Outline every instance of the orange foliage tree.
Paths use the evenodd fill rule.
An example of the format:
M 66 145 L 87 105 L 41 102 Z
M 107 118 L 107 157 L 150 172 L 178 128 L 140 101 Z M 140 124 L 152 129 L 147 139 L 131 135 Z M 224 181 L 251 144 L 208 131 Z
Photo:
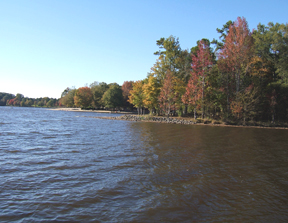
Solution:
M 225 40 L 225 43 L 219 54 L 219 60 L 220 64 L 224 62 L 225 66 L 218 66 L 222 71 L 230 75 L 229 79 L 235 81 L 235 89 L 236 99 L 240 90 L 246 87 L 241 85 L 245 76 L 248 72 L 248 66 L 252 53 L 253 37 L 252 39 L 251 33 L 248 27 L 248 24 L 245 18 L 238 17 L 234 23 L 230 25 L 228 34 Z
M 90 106 L 93 98 L 92 92 L 90 88 L 88 87 L 81 87 L 76 90 L 74 98 L 74 102 L 77 107 L 81 107 L 86 108 Z
M 124 81 L 123 85 L 122 86 L 122 92 L 123 96 L 124 104 L 126 107 L 131 107 L 131 103 L 129 103 L 129 96 L 131 89 L 132 91 L 133 85 L 133 81 Z
M 160 106 L 160 109 L 169 117 L 170 112 L 175 109 L 175 102 L 176 98 L 174 86 L 175 86 L 175 79 L 172 75 L 170 70 L 169 69 L 166 73 L 163 85 L 160 91 L 160 94 L 158 98 Z

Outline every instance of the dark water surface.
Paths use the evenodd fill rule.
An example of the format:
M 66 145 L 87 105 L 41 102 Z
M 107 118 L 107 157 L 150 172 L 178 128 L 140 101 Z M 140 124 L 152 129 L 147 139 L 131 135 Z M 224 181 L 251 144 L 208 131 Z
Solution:
M 148 123 L 95 119 L 88 116 L 108 116 L 104 114 L 57 111 L 50 111 L 45 109 L 0 107 L 0 222 L 288 222 L 288 130 L 176 125 L 170 124 Z

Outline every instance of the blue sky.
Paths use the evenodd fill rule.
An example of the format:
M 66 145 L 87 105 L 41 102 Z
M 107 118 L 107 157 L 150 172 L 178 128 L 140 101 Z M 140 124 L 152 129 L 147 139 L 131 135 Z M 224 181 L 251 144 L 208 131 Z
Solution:
M 238 16 L 245 17 L 248 22 L 250 29 L 256 28 L 258 23 L 266 24 L 270 22 L 288 23 L 288 0 L 260 1 L 220 1 L 150 0 L 143 1 L 137 0 L 108 0 L 102 1 L 88 0 L 0 0 L 0 91 L 14 94 L 21 93 L 25 96 L 34 98 L 45 97 L 59 98 L 64 88 L 74 86 L 78 88 L 96 81 L 110 83 L 115 82 L 122 85 L 124 81 L 144 79 L 157 58 L 153 53 L 158 50 L 155 40 L 172 35 L 179 38 L 181 49 L 189 49 L 196 45 L 196 41 L 203 38 L 214 39 L 220 38 L 215 28 L 220 28 L 229 20 L 235 21 Z

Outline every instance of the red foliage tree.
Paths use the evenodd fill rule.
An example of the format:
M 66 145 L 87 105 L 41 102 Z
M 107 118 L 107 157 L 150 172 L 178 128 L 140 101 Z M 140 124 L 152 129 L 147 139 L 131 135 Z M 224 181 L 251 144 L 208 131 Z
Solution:
M 8 100 L 7 103 L 9 105 L 13 105 L 15 100 L 15 98 Z
M 192 72 L 186 88 L 186 92 L 185 93 L 182 97 L 182 102 L 187 105 L 195 107 L 194 108 L 194 117 L 196 120 L 196 106 L 198 101 L 201 97 L 202 93 L 201 91 L 202 89 L 200 85 L 199 84 L 199 77 L 195 74 L 197 73 Z
M 170 70 L 169 69 L 166 73 L 163 85 L 160 91 L 160 94 L 158 99 L 159 101 L 161 110 L 164 111 L 167 116 L 168 118 L 170 113 L 170 111 L 175 109 L 175 99 L 176 101 L 175 93 L 174 89 L 175 81 Z
M 189 81 L 186 89 L 186 93 L 183 96 L 182 101 L 187 104 L 189 105 L 193 105 L 194 107 L 194 117 L 196 117 L 196 103 L 201 97 L 202 118 L 204 118 L 204 101 L 206 81 L 206 77 L 212 64 L 213 64 L 211 55 L 209 47 L 205 42 L 201 40 L 198 44 L 198 49 L 196 55 L 192 54 L 192 70 L 191 77 Z
M 251 53 L 253 41 L 251 34 L 249 30 L 247 21 L 244 17 L 242 18 L 238 17 L 236 21 L 232 24 L 231 24 L 229 28 L 229 32 L 226 38 L 224 46 L 221 50 L 219 56 L 219 62 L 224 65 L 218 68 L 226 73 L 228 73 L 233 76 L 228 78 L 235 81 L 236 99 L 241 87 L 241 80 L 243 75 L 247 74 L 247 66 L 251 57 L 252 51 Z

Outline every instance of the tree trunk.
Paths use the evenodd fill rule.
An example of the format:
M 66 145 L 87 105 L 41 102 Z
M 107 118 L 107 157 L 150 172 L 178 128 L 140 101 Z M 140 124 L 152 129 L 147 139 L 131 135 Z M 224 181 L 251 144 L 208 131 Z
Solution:
M 204 119 L 204 92 L 205 84 L 204 75 L 202 78 L 202 96 L 201 105 L 202 119 Z
M 229 85 L 229 76 L 227 72 L 227 80 L 226 85 L 227 83 L 226 87 L 227 91 L 227 114 L 231 113 L 230 112 L 230 100 L 229 102 L 230 98 Z
M 236 100 L 238 103 L 238 95 L 240 88 L 240 74 L 236 73 Z
M 247 107 L 246 106 L 248 105 L 244 105 L 244 107 L 243 111 L 244 109 L 243 114 L 243 125 L 246 125 L 246 113 Z
M 170 109 L 170 105 L 169 105 L 166 112 L 167 112 L 167 116 L 169 119 Z

